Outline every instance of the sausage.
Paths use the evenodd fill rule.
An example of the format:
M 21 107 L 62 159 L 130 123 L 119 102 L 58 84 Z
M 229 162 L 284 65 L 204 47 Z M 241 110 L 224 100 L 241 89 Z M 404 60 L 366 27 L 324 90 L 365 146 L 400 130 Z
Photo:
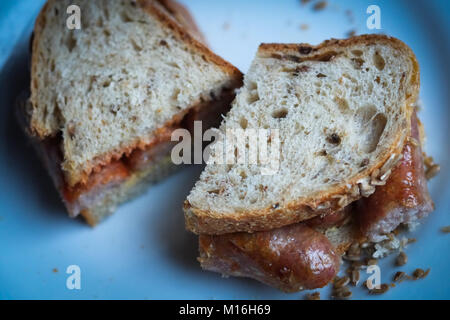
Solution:
M 434 209 L 434 205 L 430 197 L 427 186 L 423 161 L 423 156 L 420 144 L 418 120 L 414 112 L 411 122 L 411 137 L 414 139 L 409 139 L 405 145 L 403 151 L 403 157 L 399 164 L 394 168 L 389 178 L 384 186 L 378 186 L 375 192 L 370 197 L 359 200 L 356 206 L 357 213 L 356 216 L 360 231 L 365 236 L 371 241 L 377 242 L 386 238 L 386 235 L 394 230 L 401 224 L 412 224 L 421 218 L 425 217 Z
M 344 208 L 340 210 L 333 212 L 329 214 L 321 215 L 314 217 L 303 222 L 311 227 L 316 228 L 326 229 L 332 227 L 337 227 L 341 226 L 347 222 L 350 218 L 352 211 L 352 207 L 353 206 L 349 205 Z
M 293 292 L 305 289 L 310 289 L 323 287 L 333 279 L 339 270 L 340 257 L 336 253 L 332 244 L 324 235 L 303 223 L 300 223 L 272 230 L 252 233 L 236 233 L 221 235 L 200 235 L 199 240 L 200 256 L 199 260 L 203 269 L 221 273 L 227 275 L 249 277 L 257 280 L 286 292 Z

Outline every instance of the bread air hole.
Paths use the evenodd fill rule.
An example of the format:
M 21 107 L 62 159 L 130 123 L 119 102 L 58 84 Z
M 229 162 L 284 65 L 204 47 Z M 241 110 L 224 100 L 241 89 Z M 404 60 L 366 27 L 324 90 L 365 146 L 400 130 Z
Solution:
M 282 108 L 277 110 L 276 110 L 272 113 L 272 117 L 276 119 L 281 119 L 286 118 L 287 114 L 288 114 L 288 110 L 286 108 Z
M 360 147 L 363 152 L 368 153 L 374 152 L 378 144 L 386 126 L 387 120 L 386 115 L 377 112 L 376 107 L 372 105 L 367 106 L 358 109 L 355 116 L 355 120 L 360 132 L 360 136 L 362 137 L 360 144 Z
M 373 60 L 376 67 L 379 71 L 382 71 L 384 69 L 385 65 L 385 61 L 383 57 L 378 53 L 380 52 L 375 52 L 375 54 L 373 56 Z
M 355 114 L 355 120 L 356 124 L 361 131 L 365 128 L 371 119 L 375 116 L 377 112 L 377 108 L 373 105 L 368 105 L 358 108 Z
M 386 116 L 383 114 L 377 114 L 370 122 L 366 130 L 366 136 L 365 143 L 362 147 L 363 151 L 369 153 L 373 152 L 376 148 L 380 140 L 382 134 L 386 126 L 387 120 Z
M 339 145 L 341 142 L 341 137 L 336 133 L 332 133 L 331 135 L 327 136 L 326 140 L 327 140 L 328 143 L 335 145 Z

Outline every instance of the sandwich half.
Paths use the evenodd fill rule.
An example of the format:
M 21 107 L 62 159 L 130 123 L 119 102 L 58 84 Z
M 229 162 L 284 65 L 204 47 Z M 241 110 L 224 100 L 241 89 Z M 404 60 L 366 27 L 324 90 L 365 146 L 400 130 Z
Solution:
M 71 217 L 81 214 L 93 226 L 116 209 L 117 205 L 142 191 L 146 185 L 162 178 L 175 168 L 170 156 L 172 146 L 171 133 L 178 128 L 191 128 L 193 120 L 200 120 L 209 125 L 221 120 L 221 114 L 226 112 L 234 96 L 234 89 L 242 85 L 242 75 L 236 68 L 213 53 L 202 43 L 203 38 L 186 9 L 174 1 L 128 0 L 83 0 L 76 2 L 81 11 L 81 30 L 70 30 L 66 27 L 67 9 L 72 3 L 67 0 L 50 0 L 45 4 L 36 21 L 32 43 L 31 92 L 30 99 L 19 108 L 21 121 L 34 141 L 59 191 Z
M 187 228 L 196 233 L 218 234 L 243 231 L 248 232 L 267 230 L 298 222 L 342 208 L 363 196 L 367 196 L 376 191 L 370 179 L 386 179 L 401 155 L 402 149 L 410 131 L 410 117 L 417 98 L 419 86 L 419 75 L 418 64 L 412 51 L 399 40 L 383 36 L 369 35 L 349 39 L 327 41 L 316 47 L 303 44 L 262 44 L 245 78 L 244 85 L 220 129 L 233 143 L 233 134 L 240 135 L 240 129 L 270 130 L 278 134 L 280 141 L 278 149 L 279 159 L 275 174 L 264 174 L 261 169 L 263 163 L 213 163 L 207 166 L 185 202 L 185 213 Z M 220 148 L 225 144 L 220 144 L 212 150 L 211 158 L 219 158 L 218 153 L 227 153 L 229 148 Z M 242 148 L 237 147 L 231 151 L 237 154 L 248 154 L 252 144 L 248 143 Z M 271 149 L 270 138 L 267 148 Z
M 422 148 L 422 126 L 416 115 L 416 104 L 419 88 L 419 68 L 413 52 L 401 40 L 379 35 L 365 35 L 343 40 L 329 40 L 317 46 L 305 44 L 261 44 L 243 85 L 220 129 L 218 142 L 211 147 L 211 159 L 184 204 L 186 228 L 199 235 L 200 261 L 202 268 L 228 275 L 250 277 L 288 292 L 323 287 L 335 277 L 339 269 L 341 256 L 351 249 L 355 250 L 391 239 L 394 231 L 402 225 L 413 225 L 435 208 L 428 192 Z M 265 147 L 275 153 L 278 164 L 271 173 L 260 169 L 268 164 L 261 161 L 250 162 L 254 142 L 236 143 L 243 130 L 250 130 L 249 140 L 260 131 L 269 130 Z M 271 148 L 277 138 L 281 141 L 276 148 Z

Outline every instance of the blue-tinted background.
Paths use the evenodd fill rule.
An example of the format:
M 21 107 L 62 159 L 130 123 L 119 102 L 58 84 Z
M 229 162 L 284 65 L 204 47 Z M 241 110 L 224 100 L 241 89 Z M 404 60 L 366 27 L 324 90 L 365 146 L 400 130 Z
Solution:
M 79 220 L 72 221 L 68 218 L 48 177 L 15 122 L 12 109 L 15 98 L 28 82 L 27 49 L 34 19 L 44 1 L 38 0 L 0 0 L 0 299 L 200 299 L 254 299 L 300 299 L 304 293 L 284 294 L 251 280 L 241 279 L 223 279 L 217 274 L 201 271 L 195 259 L 197 254 L 196 238 L 185 231 L 181 205 L 201 170 L 201 166 L 187 168 L 151 189 L 142 197 L 121 207 L 115 215 L 93 230 Z M 372 32 L 366 28 L 366 8 L 371 4 L 380 5 L 382 18 L 382 32 L 400 38 L 415 51 L 421 66 L 421 97 L 425 107 L 420 115 L 425 124 L 428 136 L 427 150 L 442 167 L 442 173 L 431 182 L 431 191 L 437 209 L 414 234 L 418 241 L 407 248 L 409 262 L 402 270 L 410 272 L 418 267 L 425 268 L 431 267 L 431 273 L 425 280 L 403 283 L 382 296 L 370 297 L 361 289 L 354 290 L 354 298 L 421 299 L 450 299 L 449 257 L 450 235 L 441 234 L 439 227 L 450 225 L 449 154 L 449 34 L 450 1 L 355 1 L 331 0 L 328 7 L 320 12 L 314 12 L 309 5 L 302 6 L 299 0 L 273 1 L 252 0 L 238 1 L 185 0 L 213 50 L 245 72 L 260 42 L 309 42 L 315 44 L 332 37 L 341 38 L 354 29 L 358 34 Z M 82 290 L 68 290 L 66 286 L 66 267 L 73 264 L 79 265 L 82 273 Z M 395 270 L 391 257 L 381 262 L 383 282 L 390 282 Z M 308 30 L 301 30 L 300 24 L 308 24 Z M 352 20 L 348 16 L 347 10 L 351 10 Z M 327 288 L 321 296 L 326 296 Z

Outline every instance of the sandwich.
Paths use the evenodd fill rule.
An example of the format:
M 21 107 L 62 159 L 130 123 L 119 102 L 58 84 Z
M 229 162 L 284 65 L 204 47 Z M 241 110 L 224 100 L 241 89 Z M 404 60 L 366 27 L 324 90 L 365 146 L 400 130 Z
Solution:
M 165 177 L 177 167 L 171 160 L 172 132 L 179 128 L 191 129 L 193 121 L 200 120 L 211 126 L 219 123 L 235 95 L 235 88 L 242 86 L 242 75 L 239 70 L 212 52 L 204 43 L 204 38 L 185 8 L 172 0 L 109 0 L 79 0 L 81 28 L 72 30 L 66 27 L 67 9 L 72 3 L 67 0 L 48 0 L 36 20 L 32 42 L 30 97 L 18 107 L 20 121 L 32 140 L 52 178 L 71 217 L 82 215 L 90 225 L 94 225 L 113 212 L 119 204 L 142 192 L 149 185 Z
M 206 167 L 184 203 L 186 228 L 199 236 L 200 263 L 202 268 L 228 276 L 249 277 L 287 292 L 324 287 L 334 279 L 340 268 L 342 257 L 359 248 L 380 245 L 390 240 L 402 226 L 414 226 L 435 208 L 428 192 L 423 152 L 424 131 L 415 111 L 419 90 L 419 67 L 415 56 L 409 47 L 399 40 L 384 35 L 362 35 L 343 40 L 328 40 L 317 46 L 306 44 L 261 44 L 229 112 L 219 128 L 219 138 L 211 148 Z M 253 135 L 266 129 L 265 149 L 273 150 L 278 161 L 272 173 L 262 170 L 269 163 L 262 158 L 251 162 L 253 142 L 236 143 L 243 130 L 253 130 Z

